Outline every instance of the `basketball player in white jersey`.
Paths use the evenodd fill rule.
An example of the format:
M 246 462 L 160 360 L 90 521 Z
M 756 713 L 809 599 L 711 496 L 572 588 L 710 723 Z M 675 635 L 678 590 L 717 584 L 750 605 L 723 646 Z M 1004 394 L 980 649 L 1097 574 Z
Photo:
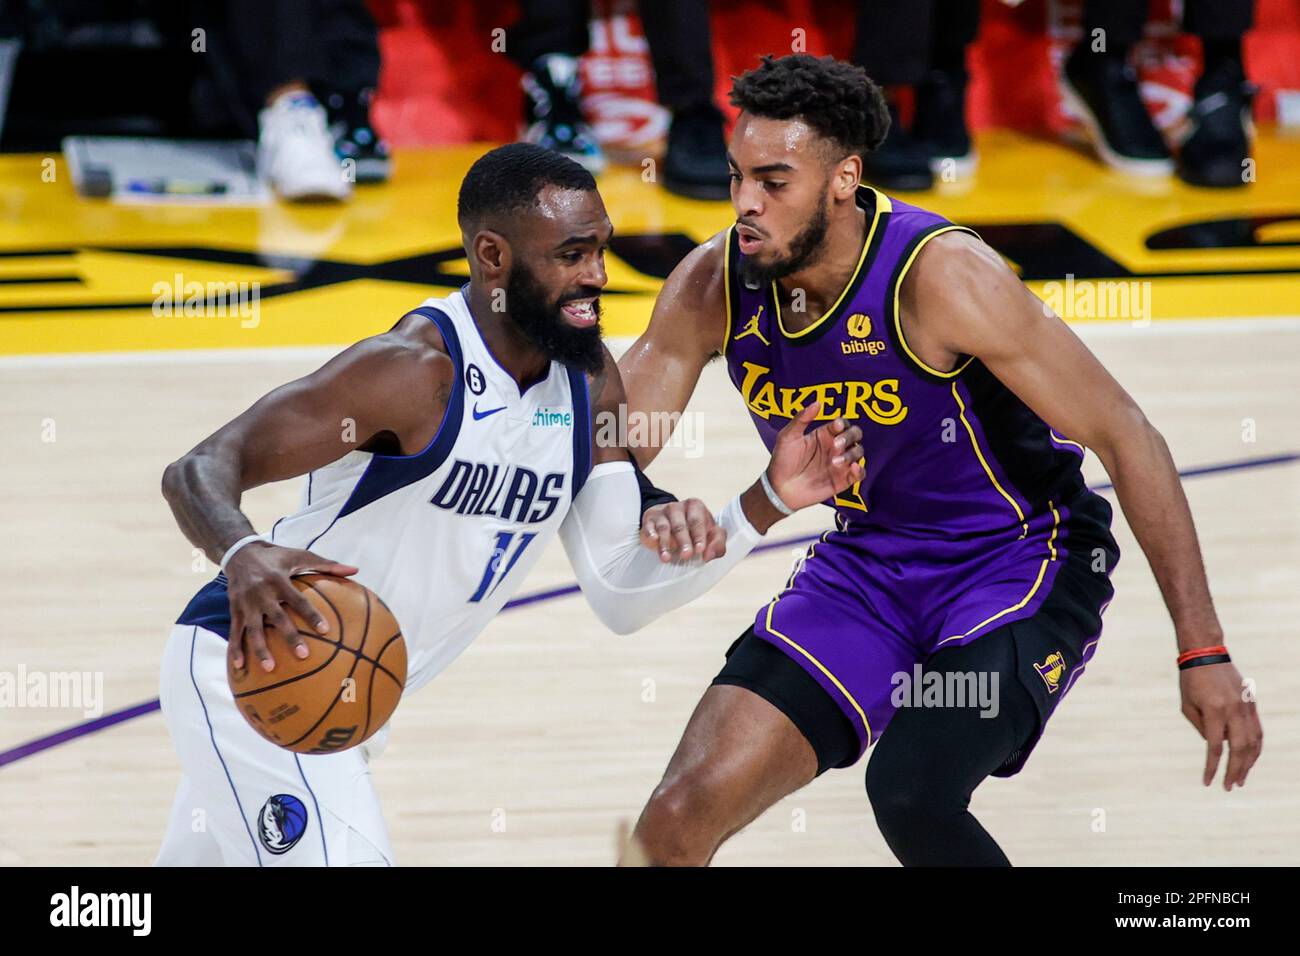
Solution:
M 613 231 L 593 179 L 578 164 L 539 147 L 516 143 L 491 151 L 474 164 L 461 186 L 458 213 L 472 278 L 459 292 L 423 303 L 386 333 L 358 342 L 307 377 L 277 388 L 167 469 L 162 489 L 185 535 L 223 568 L 183 611 L 163 653 L 162 710 L 182 763 L 183 775 L 158 861 L 159 865 L 386 865 L 394 858 L 368 768 L 369 744 L 334 754 L 300 756 L 261 739 L 237 711 L 226 680 L 227 653 L 235 666 L 274 669 L 276 656 L 310 654 L 285 612 L 290 607 L 323 634 L 328 627 L 289 579 L 306 570 L 354 577 L 384 599 L 403 628 L 409 655 L 408 693 L 422 686 L 455 659 L 509 599 L 552 537 L 559 533 L 586 598 L 603 622 L 623 634 L 700 595 L 736 564 L 781 516 L 830 497 L 861 478 L 860 430 L 841 420 L 805 434 L 816 407 L 787 427 L 763 476 L 722 510 L 716 523 L 699 501 L 673 502 L 641 520 L 649 505 L 668 499 L 640 475 L 624 447 L 593 447 L 593 416 L 617 413 L 625 398 L 617 367 L 600 340 L 598 295 L 606 282 L 603 255 Z M 243 490 L 300 475 L 307 476 L 301 507 L 259 536 L 238 507 Z

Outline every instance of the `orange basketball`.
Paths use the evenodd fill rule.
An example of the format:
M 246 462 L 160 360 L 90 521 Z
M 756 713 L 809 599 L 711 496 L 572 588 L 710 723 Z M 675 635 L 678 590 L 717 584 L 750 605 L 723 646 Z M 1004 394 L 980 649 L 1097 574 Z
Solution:
M 251 655 L 242 674 L 228 664 L 228 681 L 239 711 L 260 735 L 283 748 L 300 753 L 319 754 L 343 751 L 362 743 L 386 723 L 398 704 L 407 675 L 407 653 L 398 622 L 377 595 L 354 580 L 310 572 L 293 578 L 294 584 L 320 612 L 330 626 L 327 634 L 319 634 L 290 609 L 285 609 L 310 648 L 309 657 L 299 660 L 273 628 L 267 627 L 268 644 L 277 664 L 274 670 L 267 673 Z

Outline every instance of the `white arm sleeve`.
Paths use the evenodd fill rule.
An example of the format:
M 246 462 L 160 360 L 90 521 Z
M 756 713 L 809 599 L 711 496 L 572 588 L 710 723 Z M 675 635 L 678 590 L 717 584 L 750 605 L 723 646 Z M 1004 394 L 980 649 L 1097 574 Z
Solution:
M 641 514 L 640 489 L 630 462 L 605 462 L 594 467 L 560 527 L 560 536 L 585 598 L 602 622 L 617 634 L 633 633 L 663 614 L 689 602 L 706 592 L 752 550 L 762 538 L 745 517 L 738 496 L 728 503 L 716 519 L 727 534 L 725 555 L 704 564 L 699 557 L 683 563 L 663 563 L 657 554 L 643 545 L 640 536 Z

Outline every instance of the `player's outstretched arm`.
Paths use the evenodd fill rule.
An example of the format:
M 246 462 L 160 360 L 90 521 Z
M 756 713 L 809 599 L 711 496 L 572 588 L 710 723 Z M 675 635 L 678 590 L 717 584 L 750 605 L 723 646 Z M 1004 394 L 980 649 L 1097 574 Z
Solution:
M 832 496 L 862 478 L 861 430 L 840 419 L 812 432 L 807 431 L 821 408 L 818 403 L 807 408 L 781 432 L 764 475 L 724 507 L 717 522 L 697 498 L 643 509 L 643 494 L 626 449 L 614 447 L 597 448 L 594 466 L 559 532 L 585 597 L 602 621 L 616 633 L 629 633 L 706 592 L 746 555 L 769 528 L 786 515 Z M 605 373 L 595 382 L 597 434 L 602 415 L 614 414 L 623 397 L 617 367 L 607 355 Z
M 929 347 L 941 361 L 972 354 L 1056 431 L 1084 444 L 1098 455 L 1114 484 L 1118 500 L 1152 568 L 1173 621 L 1179 653 L 1223 644 L 1223 632 L 1212 602 L 1190 509 L 1168 446 L 1137 405 L 1066 324 L 1024 286 L 992 249 L 970 236 L 956 233 L 938 237 L 924 247 L 899 296 L 912 348 Z M 1182 712 L 1208 742 L 1203 781 L 1208 787 L 1216 772 L 1225 740 L 1231 745 L 1223 783 L 1225 790 L 1243 784 L 1262 747 L 1262 728 L 1253 702 L 1243 699 L 1241 675 L 1229 661 L 1180 671 Z M 929 317 L 935 326 L 926 328 L 921 317 Z
M 455 371 L 433 324 L 419 315 L 406 318 L 388 333 L 356 343 L 311 374 L 273 390 L 165 469 L 161 488 L 184 535 L 219 565 L 232 545 L 254 535 L 254 528 L 239 508 L 243 491 L 266 483 L 302 475 L 358 449 L 402 453 L 421 449 L 438 429 Z M 236 667 L 244 666 L 243 644 L 271 671 L 275 662 L 265 643 L 264 625 L 273 625 L 300 658 L 307 656 L 307 644 L 290 624 L 283 608 L 286 604 L 323 633 L 328 629 L 324 620 L 290 582 L 291 575 L 309 570 L 346 576 L 358 570 L 311 553 L 253 540 L 224 562 L 232 613 L 230 648 Z
M 726 235 L 723 231 L 697 247 L 680 262 L 668 277 L 657 297 L 647 329 L 620 359 L 619 366 L 626 391 L 628 415 L 647 416 L 666 412 L 674 423 L 688 404 L 705 364 L 723 349 L 726 323 L 726 308 L 723 267 Z M 641 467 L 648 467 L 671 435 L 647 428 L 648 444 L 631 449 Z M 663 421 L 663 416 L 649 420 Z

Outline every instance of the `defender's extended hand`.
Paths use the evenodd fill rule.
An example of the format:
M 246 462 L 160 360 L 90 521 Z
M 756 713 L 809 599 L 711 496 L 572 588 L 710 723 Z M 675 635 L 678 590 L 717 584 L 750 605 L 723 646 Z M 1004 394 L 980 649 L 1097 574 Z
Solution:
M 1229 746 L 1229 757 L 1223 781 L 1225 791 L 1244 784 L 1248 773 L 1258 758 L 1262 749 L 1262 728 L 1254 701 L 1245 699 L 1242 678 L 1233 663 L 1218 663 L 1179 671 L 1183 714 L 1207 742 L 1207 757 L 1203 775 L 1203 785 L 1210 786 L 1218 767 L 1226 739 Z
M 700 499 L 692 498 L 684 501 L 674 501 L 648 508 L 642 516 L 641 540 L 644 545 L 657 552 L 662 562 L 685 561 L 702 556 L 705 563 L 726 554 L 726 531 L 716 523 L 713 515 Z
M 833 497 L 863 478 L 865 474 L 861 428 L 840 417 L 819 428 L 808 432 L 808 427 L 821 412 L 821 402 L 815 402 L 802 410 L 779 434 L 774 445 L 767 472 L 769 480 L 782 501 L 791 509 L 796 510 Z
M 239 550 L 229 561 L 226 568 L 231 615 L 228 653 L 236 670 L 242 670 L 245 664 L 245 642 L 249 652 L 259 660 L 264 670 L 273 671 L 275 663 L 266 643 L 266 627 L 273 627 L 300 660 L 308 656 L 308 646 L 285 611 L 284 606 L 291 608 L 320 633 L 328 632 L 328 624 L 291 580 L 292 575 L 311 571 L 340 576 L 357 574 L 358 568 L 329 560 L 309 551 L 282 547 L 268 543 L 255 542 Z

